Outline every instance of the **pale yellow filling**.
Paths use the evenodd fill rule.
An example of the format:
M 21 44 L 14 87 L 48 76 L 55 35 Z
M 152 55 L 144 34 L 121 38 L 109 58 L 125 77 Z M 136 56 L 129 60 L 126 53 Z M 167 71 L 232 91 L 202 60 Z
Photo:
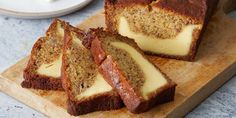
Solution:
M 107 92 L 112 90 L 112 88 L 104 79 L 101 74 L 98 73 L 96 76 L 94 84 L 89 88 L 87 89 L 83 92 L 76 96 L 77 99 L 82 99 L 80 98 L 86 97 L 93 96 L 93 95 L 102 93 Z M 73 38 L 73 41 L 78 44 L 78 45 L 83 46 L 82 43 L 82 42 L 77 36 L 72 34 Z
M 94 84 L 89 88 L 87 89 L 79 95 L 76 96 L 77 100 L 78 99 L 85 97 L 88 97 L 93 95 L 102 93 L 107 92 L 112 90 L 112 88 L 104 79 L 101 74 L 98 73 L 95 80 Z
M 144 58 L 142 54 L 139 53 L 136 49 L 129 45 L 125 43 L 119 42 L 112 42 L 111 44 L 117 48 L 124 50 L 130 55 L 132 59 L 134 59 L 139 66 L 142 70 L 144 74 L 145 81 L 143 86 L 141 88 L 141 92 L 144 98 L 147 99 L 148 99 L 148 95 L 166 84 L 167 84 L 167 80 L 165 78 L 159 70 L 155 68 L 155 66 L 148 61 L 148 60 Z
M 62 58 L 62 54 L 60 54 L 60 56 L 52 62 L 47 64 L 43 64 L 38 68 L 37 73 L 42 75 L 51 76 L 49 77 L 59 78 L 61 76 L 61 72 Z M 64 37 L 64 30 L 59 22 L 58 24 L 57 22 L 57 31 L 61 37 Z
M 74 42 L 78 44 L 78 45 L 83 47 L 82 42 L 76 35 L 72 33 L 72 38 Z
M 57 23 L 57 31 L 58 31 L 60 36 L 63 37 L 64 37 L 64 29 L 61 25 L 61 23 Z
M 48 64 L 43 64 L 38 68 L 37 73 L 39 73 L 39 74 L 48 76 L 58 78 L 61 76 L 61 72 L 62 58 L 62 53 L 59 57 L 59 58 L 52 62 Z
M 194 29 L 198 29 L 201 28 L 201 25 L 187 25 L 175 38 L 167 39 L 161 39 L 153 37 L 148 36 L 140 33 L 136 33 L 130 30 L 129 25 L 125 17 L 120 17 L 119 22 L 119 28 L 118 30 L 121 35 L 131 38 L 135 39 L 135 40 L 140 47 L 142 49 L 146 51 L 147 51 L 159 54 L 176 55 L 178 55 L 183 56 L 188 54 L 190 50 L 190 47 L 192 42 L 193 36 L 192 37 Z

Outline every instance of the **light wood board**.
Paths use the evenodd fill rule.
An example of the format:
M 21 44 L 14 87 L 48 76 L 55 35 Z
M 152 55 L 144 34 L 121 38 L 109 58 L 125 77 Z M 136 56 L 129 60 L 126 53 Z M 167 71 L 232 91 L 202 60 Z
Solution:
M 123 108 L 119 110 L 99 112 L 94 112 L 80 117 L 99 117 L 103 118 L 108 117 L 173 117 L 181 117 L 190 111 L 203 100 L 233 76 L 236 72 L 236 20 L 232 19 L 226 15 L 224 11 L 228 11 L 232 6 L 228 0 L 221 0 L 216 12 L 208 26 L 198 52 L 197 57 L 195 62 L 190 62 L 161 58 L 154 56 L 148 56 L 157 66 L 178 84 L 175 96 L 175 101 L 158 106 L 145 113 L 136 115 L 128 112 L 126 108 Z M 0 83 L 0 90 L 20 101 L 26 104 L 50 117 L 73 117 L 66 113 L 66 97 L 64 92 L 35 90 L 31 89 L 23 89 L 20 85 L 23 79 L 22 72 L 26 65 L 28 58 L 25 58 L 1 74 Z M 79 25 L 80 28 L 86 30 L 91 27 L 100 27 L 105 26 L 104 21 L 104 14 L 98 12 L 98 14 L 86 20 Z

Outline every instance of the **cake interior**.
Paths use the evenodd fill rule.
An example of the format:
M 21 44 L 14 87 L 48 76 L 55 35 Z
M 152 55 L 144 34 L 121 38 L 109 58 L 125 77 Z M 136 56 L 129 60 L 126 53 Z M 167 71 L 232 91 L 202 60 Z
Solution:
M 99 73 L 97 69 L 96 64 L 94 64 L 90 51 L 83 46 L 81 41 L 81 37 L 80 37 L 73 32 L 71 32 L 72 40 L 71 44 L 69 45 L 70 49 L 67 49 L 66 54 L 66 60 L 68 64 L 66 70 L 66 72 L 70 81 L 71 85 L 71 90 L 75 98 L 79 100 L 85 98 L 95 95 L 102 94 L 106 92 L 108 92 L 112 90 L 112 88 L 103 78 Z
M 133 41 L 132 44 L 128 43 L 126 43 L 125 39 L 122 38 L 124 37 L 117 37 L 109 35 L 103 34 L 103 36 L 98 36 L 103 38 L 102 39 L 102 46 L 104 49 L 106 54 L 108 54 L 112 56 L 114 60 L 118 63 L 120 69 L 121 69 L 128 81 L 137 93 L 139 93 L 143 98 L 147 100 L 149 99 L 149 95 L 156 91 L 159 88 L 167 84 L 168 83 L 167 81 L 160 71 L 142 55 L 135 47 L 135 43 Z M 129 40 L 131 39 L 126 39 Z
M 157 54 L 173 55 L 180 56 L 184 56 L 188 54 L 190 50 L 192 42 L 197 38 L 194 34 L 200 30 L 202 26 L 201 24 L 191 19 L 181 15 L 170 12 L 166 10 L 157 8 L 152 5 L 159 1 L 156 1 L 149 5 L 137 5 L 116 10 L 115 20 L 116 28 L 117 32 L 124 36 L 135 39 L 139 46 L 145 51 Z
M 35 73 L 42 75 L 50 76 L 55 78 L 59 78 L 61 75 L 61 70 L 60 72 L 62 60 L 62 51 L 64 36 L 64 29 L 61 21 L 57 21 L 55 26 L 51 27 L 51 28 L 49 32 L 47 32 L 47 36 L 44 37 L 40 39 L 42 39 L 42 44 L 37 48 L 39 48 L 35 58 L 36 58 L 35 67 Z

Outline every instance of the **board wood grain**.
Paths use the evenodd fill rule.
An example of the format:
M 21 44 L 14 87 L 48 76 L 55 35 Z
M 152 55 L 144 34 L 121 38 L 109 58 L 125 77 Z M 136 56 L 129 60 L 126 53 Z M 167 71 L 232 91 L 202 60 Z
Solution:
M 173 80 L 178 84 L 175 96 L 175 101 L 158 106 L 145 113 L 139 114 L 133 114 L 129 112 L 124 108 L 117 110 L 100 112 L 96 112 L 80 116 L 81 117 L 99 117 L 103 118 L 108 117 L 175 117 L 182 117 L 190 111 L 203 100 L 233 76 L 236 72 L 236 21 L 225 14 L 231 10 L 236 7 L 231 4 L 236 4 L 236 0 L 221 0 L 215 14 L 212 18 L 203 37 L 195 62 L 189 62 L 163 58 L 152 56 L 147 57 L 155 64 Z M 20 101 L 50 117 L 72 117 L 66 111 L 66 96 L 64 92 L 56 91 L 45 91 L 41 90 L 25 89 L 19 85 L 23 81 L 22 72 L 26 65 L 28 60 L 28 56 L 5 71 L 0 76 L 0 90 Z M 78 27 L 87 31 L 90 28 L 105 27 L 104 18 L 104 14 L 100 12 L 83 22 Z

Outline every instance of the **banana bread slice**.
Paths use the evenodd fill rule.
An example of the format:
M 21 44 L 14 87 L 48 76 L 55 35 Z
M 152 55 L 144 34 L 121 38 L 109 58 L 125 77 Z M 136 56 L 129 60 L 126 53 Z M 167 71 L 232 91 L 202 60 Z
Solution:
M 106 24 L 109 31 L 115 32 L 119 33 L 124 36 L 135 39 L 135 40 L 140 47 L 142 49 L 146 52 L 164 57 L 193 61 L 199 44 L 201 36 L 213 12 L 213 9 L 216 7 L 218 0 L 105 0 L 105 6 Z
M 63 44 L 64 36 L 64 30 L 65 22 L 58 19 L 55 19 L 52 23 L 47 31 L 45 36 L 38 39 L 37 41 L 34 45 L 32 49 L 30 58 L 26 67 L 23 73 L 24 81 L 21 83 L 22 87 L 26 88 L 30 88 L 48 90 L 63 90 L 61 82 L 61 69 L 60 71 L 61 65 Z
M 62 80 L 63 86 L 68 96 L 68 101 L 67 99 L 68 106 L 67 110 L 70 114 L 75 116 L 85 114 L 90 112 L 117 109 L 121 108 L 124 105 L 118 93 L 114 91 L 112 87 L 107 83 L 97 69 L 97 65 L 94 63 L 93 59 L 89 50 L 82 45 L 82 40 L 84 36 L 81 30 L 77 29 L 72 30 L 66 27 L 65 33 L 65 37 L 63 53 L 62 66 Z
M 83 42 L 86 47 L 90 49 L 95 61 L 99 66 L 99 70 L 110 85 L 113 86 L 120 95 L 128 110 L 134 113 L 139 113 L 144 112 L 158 104 L 174 100 L 175 88 L 176 84 L 172 81 L 154 65 L 147 59 L 141 50 L 135 42 L 131 39 L 122 36 L 118 34 L 113 34 L 109 32 L 103 31 L 103 29 L 91 29 L 91 31 L 87 34 L 87 38 Z

